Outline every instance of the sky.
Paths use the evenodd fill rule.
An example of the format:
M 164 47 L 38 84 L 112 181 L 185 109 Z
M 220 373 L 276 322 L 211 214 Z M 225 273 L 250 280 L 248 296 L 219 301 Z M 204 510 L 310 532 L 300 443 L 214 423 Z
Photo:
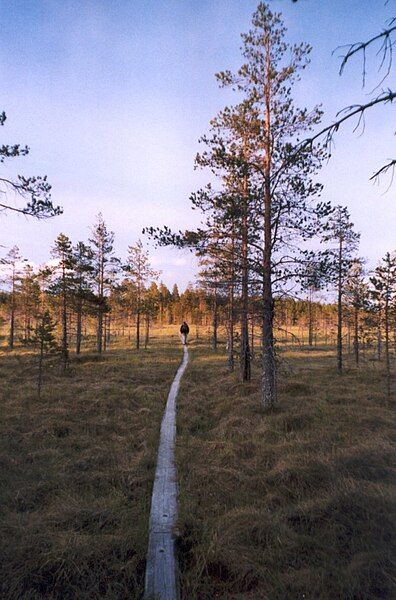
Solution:
M 30 146 L 30 155 L 1 165 L 2 176 L 46 174 L 53 187 L 53 201 L 64 208 L 63 216 L 40 222 L 10 213 L 0 213 L 1 243 L 3 254 L 16 243 L 24 256 L 38 264 L 48 260 L 55 237 L 62 231 L 74 241 L 87 240 L 96 215 L 101 211 L 109 229 L 114 231 L 117 255 L 125 258 L 128 245 L 136 243 L 144 227 L 167 225 L 176 230 L 195 227 L 200 216 L 190 208 L 189 195 L 208 181 L 208 174 L 194 170 L 194 157 L 199 148 L 198 138 L 208 131 L 209 122 L 223 106 L 233 101 L 230 91 L 220 90 L 213 74 L 228 68 L 234 70 L 241 66 L 240 33 L 248 30 L 257 2 L 247 0 L 15 0 L 0 0 L 0 110 L 7 112 L 7 122 L 1 130 L 1 143 L 21 143 Z M 393 14 L 394 0 L 298 0 L 271 0 L 271 10 L 282 11 L 290 42 L 308 42 L 313 46 L 312 59 L 294 93 L 298 105 L 310 107 L 320 103 L 324 111 L 323 124 L 332 122 L 337 112 L 348 105 L 365 102 L 380 79 L 374 52 L 368 56 L 368 84 L 362 90 L 361 59 L 352 60 L 341 77 L 338 73 L 341 50 L 333 51 L 342 44 L 365 40 L 378 33 Z M 375 185 L 368 178 L 395 153 L 395 107 L 383 106 L 368 113 L 364 132 L 353 132 L 353 123 L 346 125 L 336 138 L 331 160 L 322 168 L 318 180 L 325 184 L 323 198 L 348 207 L 357 230 L 361 232 L 361 252 L 372 268 L 386 252 L 396 248 L 396 182 L 387 192 L 388 180 Z M 196 261 L 191 253 L 174 249 L 156 249 L 149 245 L 153 265 L 161 272 L 161 279 L 171 287 L 175 281 L 181 289 L 196 278 Z M 391 78 L 382 85 L 391 86 Z

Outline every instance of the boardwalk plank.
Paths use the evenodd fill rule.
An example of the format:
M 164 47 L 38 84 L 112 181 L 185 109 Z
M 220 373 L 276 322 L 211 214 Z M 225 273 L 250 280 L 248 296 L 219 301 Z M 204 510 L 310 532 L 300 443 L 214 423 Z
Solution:
M 174 529 L 177 518 L 177 475 L 174 460 L 174 451 L 176 431 L 176 399 L 181 379 L 188 363 L 188 348 L 184 345 L 184 356 L 171 387 L 162 421 L 160 439 L 152 498 L 149 528 L 149 539 L 146 568 L 145 589 L 145 598 L 160 600 L 175 600 L 179 597 L 178 590 L 177 563 L 175 553 L 175 540 Z

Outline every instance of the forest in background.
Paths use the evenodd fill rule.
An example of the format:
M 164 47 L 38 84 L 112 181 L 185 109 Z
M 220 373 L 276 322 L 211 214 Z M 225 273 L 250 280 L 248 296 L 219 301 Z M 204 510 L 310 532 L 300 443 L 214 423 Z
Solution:
M 253 287 L 248 289 L 247 304 L 244 299 L 240 280 L 235 275 L 237 261 L 232 264 L 232 279 L 201 259 L 200 281 L 180 293 L 176 283 L 170 291 L 160 280 L 160 274 L 150 266 L 149 254 L 140 240 L 130 247 L 125 262 L 116 256 L 114 250 L 114 233 L 108 230 L 100 214 L 89 241 L 74 244 L 64 233 L 58 236 L 51 251 L 52 261 L 40 269 L 34 269 L 15 246 L 3 260 L 0 313 L 3 347 L 34 349 L 39 359 L 39 381 L 46 356 L 57 354 L 65 370 L 72 355 L 95 350 L 100 353 L 122 342 L 131 347 L 148 347 L 153 329 L 172 327 L 176 332 L 184 319 L 190 324 L 190 339 L 204 337 L 213 349 L 225 343 L 229 371 L 237 369 L 242 380 L 250 378 L 250 362 L 262 352 L 261 322 L 262 300 Z M 396 350 L 396 257 L 388 254 L 372 273 L 365 273 L 363 262 L 353 255 L 339 263 L 330 277 L 319 279 L 312 270 L 307 287 L 296 293 L 275 297 L 274 328 L 277 342 L 298 347 L 333 346 L 340 371 L 344 353 L 352 357 L 356 365 L 368 359 L 382 361 L 390 394 L 390 361 Z M 247 322 L 248 357 L 243 337 L 243 325 Z M 331 294 L 338 296 L 338 302 L 325 302 L 322 297 Z M 333 239 L 338 240 L 338 251 L 343 232 L 336 231 Z

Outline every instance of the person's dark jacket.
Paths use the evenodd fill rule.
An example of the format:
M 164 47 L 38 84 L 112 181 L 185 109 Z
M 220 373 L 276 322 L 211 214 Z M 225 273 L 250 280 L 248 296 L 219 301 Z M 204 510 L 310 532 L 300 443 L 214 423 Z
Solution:
M 180 328 L 180 333 L 184 334 L 188 334 L 189 332 L 189 326 L 185 323 L 183 323 Z

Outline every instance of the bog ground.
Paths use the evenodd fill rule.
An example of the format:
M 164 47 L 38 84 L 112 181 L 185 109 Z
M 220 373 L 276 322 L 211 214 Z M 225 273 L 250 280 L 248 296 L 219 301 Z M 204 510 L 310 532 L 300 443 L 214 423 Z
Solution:
M 125 349 L 110 351 L 101 357 L 88 354 L 73 360 L 68 374 L 61 375 L 58 361 L 48 368 L 41 400 L 37 399 L 34 377 L 38 362 L 29 354 L 3 354 L 1 362 L 2 395 L 1 470 L 1 597 L 10 599 L 25 598 L 138 598 L 143 590 L 148 518 L 159 427 L 166 397 L 181 355 L 180 348 L 176 344 L 165 347 L 159 345 L 140 354 Z
M 382 371 L 370 360 L 358 370 L 348 364 L 343 377 L 334 374 L 334 351 L 319 347 L 313 350 L 290 349 L 281 353 L 279 407 L 266 415 L 260 410 L 258 368 L 253 362 L 253 381 L 243 384 L 226 370 L 224 345 L 215 353 L 207 348 L 206 340 L 193 341 L 190 347 L 190 364 L 183 380 L 179 398 L 177 454 L 180 494 L 180 510 L 178 528 L 182 599 L 239 598 L 383 599 L 392 597 L 392 555 L 394 551 L 394 491 L 392 412 L 382 384 Z M 72 359 L 69 374 L 62 375 L 57 361 L 48 360 L 42 399 L 38 400 L 34 382 L 37 360 L 26 351 L 4 352 L 0 365 L 2 382 L 1 455 L 1 597 L 7 599 L 142 598 L 149 510 L 161 416 L 169 388 L 182 355 L 177 337 L 154 336 L 151 347 L 139 352 L 122 347 L 113 349 L 101 356 L 86 354 Z
M 284 352 L 281 356 L 280 396 L 278 408 L 266 415 L 260 411 L 258 377 L 245 386 L 227 373 L 221 356 L 196 351 L 182 390 L 179 415 L 178 461 L 181 493 L 180 546 L 183 598 L 264 599 L 277 600 L 302 598 L 355 600 L 393 598 L 394 587 L 395 517 L 394 423 L 391 406 L 387 403 L 381 372 L 367 363 L 358 371 L 350 366 L 341 378 L 334 373 L 334 352 L 319 348 L 313 351 Z

